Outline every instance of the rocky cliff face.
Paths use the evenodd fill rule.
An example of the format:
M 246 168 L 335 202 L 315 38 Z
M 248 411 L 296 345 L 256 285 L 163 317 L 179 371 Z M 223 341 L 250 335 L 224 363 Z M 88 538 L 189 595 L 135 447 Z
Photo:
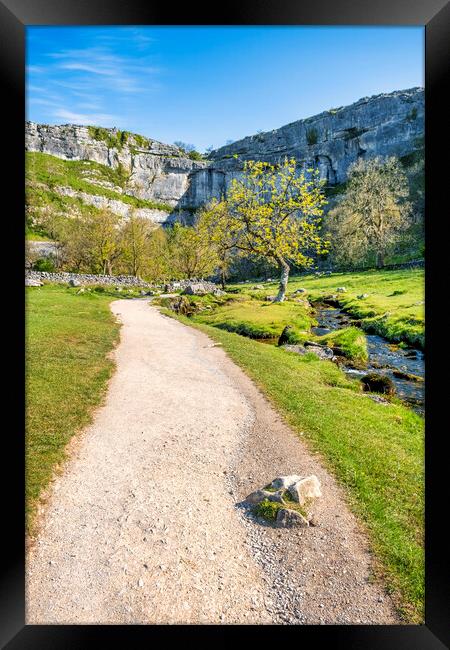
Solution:
M 49 126 L 26 122 L 26 150 L 42 152 L 69 160 L 91 160 L 113 168 L 122 167 L 128 174 L 125 192 L 139 198 L 161 202 L 174 208 L 165 221 L 171 221 L 184 211 L 196 209 L 212 198 L 225 194 L 231 179 L 239 175 L 244 161 L 250 159 L 277 162 L 287 157 L 293 157 L 306 166 L 314 165 L 318 167 L 322 177 L 332 185 L 344 182 L 350 165 L 360 157 L 395 155 L 401 158 L 406 157 L 423 148 L 424 124 L 424 91 L 420 87 L 362 99 L 350 106 L 331 109 L 313 117 L 295 122 L 269 132 L 253 135 L 212 152 L 207 161 L 194 161 L 186 157 L 179 148 L 135 135 L 113 130 L 71 125 Z
M 424 124 L 424 90 L 420 87 L 361 99 L 352 105 L 329 110 L 310 118 L 294 122 L 275 130 L 250 136 L 212 152 L 210 156 L 213 167 L 227 174 L 238 169 L 240 163 L 232 157 L 237 154 L 240 160 L 264 160 L 270 162 L 278 162 L 286 157 L 292 157 L 307 166 L 314 165 L 319 168 L 322 176 L 332 185 L 344 182 L 350 165 L 359 157 L 366 157 L 395 155 L 401 158 L 423 148 Z
M 188 197 L 184 198 L 188 191 L 192 175 L 208 166 L 206 161 L 194 161 L 186 157 L 178 147 L 147 139 L 130 133 L 121 141 L 120 136 L 123 132 L 112 129 L 102 129 L 73 125 L 52 126 L 26 122 L 26 150 L 45 153 L 69 160 L 91 160 L 116 169 L 120 167 L 129 174 L 126 192 L 139 198 L 164 203 L 177 208 L 190 207 Z

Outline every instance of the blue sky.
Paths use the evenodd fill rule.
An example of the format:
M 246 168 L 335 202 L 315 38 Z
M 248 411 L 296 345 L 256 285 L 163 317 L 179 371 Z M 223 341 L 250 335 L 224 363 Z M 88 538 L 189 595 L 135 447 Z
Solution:
M 27 119 L 50 124 L 88 124 L 125 129 L 168 143 L 178 140 L 194 144 L 200 152 L 210 145 L 217 147 L 261 130 L 266 131 L 331 108 L 352 103 L 365 96 L 424 85 L 424 31 L 422 27 L 159 27 L 147 26 L 101 27 L 35 27 L 27 27 Z

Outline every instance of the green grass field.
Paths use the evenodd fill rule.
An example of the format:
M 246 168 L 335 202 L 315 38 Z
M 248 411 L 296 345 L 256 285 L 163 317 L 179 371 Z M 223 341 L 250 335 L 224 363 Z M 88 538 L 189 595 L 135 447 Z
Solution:
M 275 304 L 249 299 L 233 301 L 219 304 L 209 312 L 205 311 L 198 315 L 193 317 L 196 321 L 206 323 L 225 330 L 235 332 L 253 338 L 278 338 L 286 325 L 292 325 L 301 331 L 309 331 L 311 320 L 308 310 L 296 303 L 288 302 Z
M 48 484 L 55 468 L 64 458 L 66 445 L 74 433 L 89 422 L 93 408 L 100 403 L 114 366 L 106 356 L 118 339 L 119 326 L 115 321 L 109 307 L 111 296 L 106 293 L 87 292 L 77 295 L 77 290 L 54 286 L 26 289 L 26 497 L 27 531 L 32 534 L 37 502 L 42 491 Z
M 422 418 L 407 408 L 395 402 L 388 405 L 377 404 L 362 392 L 358 382 L 349 380 L 334 363 L 319 360 L 312 354 L 301 356 L 214 327 L 196 322 L 191 318 L 179 317 L 182 322 L 197 327 L 221 344 L 229 355 L 261 388 L 294 429 L 321 455 L 325 463 L 346 489 L 349 504 L 366 526 L 377 561 L 377 569 L 407 621 L 420 623 L 423 619 L 424 595 L 424 423 Z
M 352 315 L 360 319 L 362 327 L 368 331 L 376 332 L 393 342 L 403 341 L 409 344 L 424 347 L 425 336 L 424 299 L 424 270 L 370 271 L 355 273 L 339 273 L 328 276 L 307 276 L 290 278 L 287 295 L 302 287 L 307 290 L 306 296 L 313 301 L 332 295 L 336 295 L 341 306 Z M 266 293 L 275 294 L 278 282 L 264 283 Z M 241 284 L 230 287 L 248 294 L 250 285 Z M 347 291 L 343 293 L 336 293 L 337 287 L 345 287 Z M 367 298 L 359 300 L 356 296 L 367 293 Z

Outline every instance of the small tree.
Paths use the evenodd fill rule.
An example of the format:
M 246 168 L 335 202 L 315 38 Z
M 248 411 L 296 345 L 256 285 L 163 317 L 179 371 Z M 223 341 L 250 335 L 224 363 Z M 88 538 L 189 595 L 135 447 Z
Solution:
M 409 189 L 407 177 L 396 158 L 392 157 L 386 158 L 376 157 L 368 160 L 360 159 L 350 167 L 349 172 L 347 189 L 342 199 L 329 214 L 329 230 L 333 236 L 335 249 L 338 257 L 345 251 L 346 256 L 353 261 L 359 260 L 371 252 L 375 253 L 377 269 L 383 267 L 386 254 L 403 235 L 410 224 L 411 205 L 407 200 Z
M 78 272 L 85 269 L 95 273 L 112 274 L 113 266 L 121 254 L 120 227 L 120 218 L 106 209 L 100 210 L 93 208 L 88 212 L 84 212 L 79 216 L 66 220 L 65 228 L 61 228 L 59 238 L 68 266 Z
M 194 151 L 195 151 L 195 145 L 190 143 L 186 143 L 182 141 L 174 141 L 174 145 L 176 146 L 182 150 L 187 153 Z
M 103 274 L 112 274 L 115 261 L 121 256 L 120 225 L 121 218 L 108 210 L 104 209 L 92 213 L 86 224 L 86 234 L 90 259 L 93 267 Z
M 121 237 L 122 251 L 121 260 L 129 270 L 133 276 L 140 278 L 149 255 L 149 236 L 152 229 L 148 219 L 136 216 L 134 210 L 129 219 L 122 228 Z
M 217 258 L 217 269 L 220 275 L 222 288 L 225 289 L 225 283 L 235 248 L 236 242 L 236 238 L 229 227 L 230 223 L 230 217 L 226 201 L 220 201 L 213 199 L 210 203 L 205 206 L 200 212 L 197 218 L 197 227 L 206 230 L 209 239 L 209 243 Z
M 276 263 L 280 271 L 280 280 L 279 291 L 275 301 L 280 303 L 285 298 L 291 262 L 308 269 L 314 261 L 314 255 L 327 252 L 325 243 L 319 235 L 320 218 L 323 212 L 322 207 L 326 202 L 317 170 L 299 170 L 296 161 L 285 159 L 283 163 L 275 165 L 265 162 L 246 161 L 241 179 L 233 179 L 228 192 L 227 203 L 229 216 L 227 231 L 229 237 L 234 239 L 235 245 L 238 249 L 258 255 Z
M 145 264 L 145 277 L 150 280 L 154 281 L 159 280 L 165 280 L 171 277 L 171 271 L 170 264 L 171 252 L 169 246 L 168 236 L 164 227 L 157 227 L 150 233 L 148 243 L 148 257 Z
M 175 223 L 169 235 L 169 246 L 171 257 L 170 267 L 177 276 L 186 278 L 203 277 L 211 274 L 217 266 L 217 255 L 215 250 L 210 244 L 209 234 L 203 223 L 197 223 L 193 226 L 185 226 L 178 223 Z

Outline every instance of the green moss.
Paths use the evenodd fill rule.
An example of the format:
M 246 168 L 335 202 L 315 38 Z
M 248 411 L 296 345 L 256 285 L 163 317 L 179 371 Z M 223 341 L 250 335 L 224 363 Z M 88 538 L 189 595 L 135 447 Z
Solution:
M 283 331 L 278 341 L 278 345 L 295 345 L 302 344 L 308 337 L 308 333 L 297 328 L 293 326 L 287 326 Z
M 357 364 L 364 365 L 367 363 L 368 357 L 367 340 L 365 335 L 359 328 L 353 327 L 341 329 L 319 337 L 315 337 L 315 340 L 322 342 L 329 346 L 338 354 L 343 355 Z
M 254 513 L 258 516 L 262 517 L 270 521 L 275 521 L 277 516 L 278 511 L 284 507 L 281 503 L 270 501 L 266 498 L 254 507 Z
M 295 501 L 288 490 L 284 490 L 282 497 L 284 503 L 277 502 L 265 499 L 254 507 L 253 510 L 254 514 L 267 520 L 272 522 L 276 520 L 278 511 L 284 509 L 294 510 L 306 518 L 309 516 L 305 508 Z

